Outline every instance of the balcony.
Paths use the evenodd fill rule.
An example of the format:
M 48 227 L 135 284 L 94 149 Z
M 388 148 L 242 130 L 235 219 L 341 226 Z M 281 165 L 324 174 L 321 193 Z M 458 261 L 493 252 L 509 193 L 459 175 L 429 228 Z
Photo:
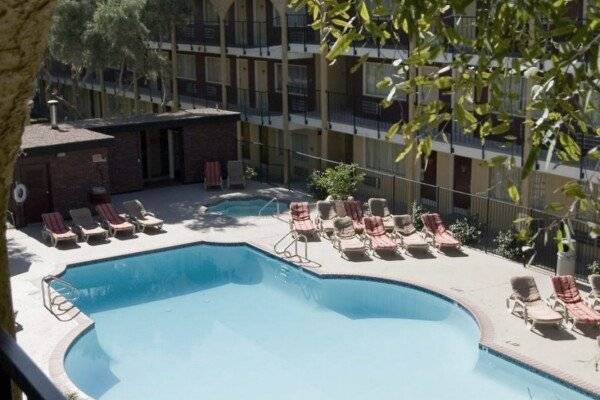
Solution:
M 320 91 L 310 91 L 304 88 L 290 86 L 288 89 L 288 100 L 289 120 L 300 125 L 305 125 L 320 128 L 321 124 L 320 99 Z
M 185 81 L 179 80 L 179 88 L 180 102 L 192 108 L 203 107 L 223 108 L 222 95 L 222 88 L 220 84 L 210 83 L 204 83 L 202 84 L 195 81 Z
M 246 89 L 237 89 L 237 96 L 235 104 L 229 104 L 230 109 L 239 111 L 244 120 L 249 121 L 263 125 L 273 125 L 275 119 L 281 119 L 282 115 L 281 108 L 281 94 L 268 91 L 261 91 Z
M 309 45 L 314 45 L 316 50 L 319 50 L 320 36 L 319 32 L 314 30 L 310 25 L 312 22 L 310 17 L 306 14 L 293 14 L 288 16 L 288 43 L 290 50 L 298 50 L 307 51 Z
M 277 46 L 281 46 L 281 30 L 278 24 L 279 19 L 275 18 L 270 20 L 264 21 L 230 20 L 226 22 L 226 44 L 228 53 L 235 53 L 237 49 L 243 55 L 250 55 L 267 56 L 271 55 L 271 48 Z

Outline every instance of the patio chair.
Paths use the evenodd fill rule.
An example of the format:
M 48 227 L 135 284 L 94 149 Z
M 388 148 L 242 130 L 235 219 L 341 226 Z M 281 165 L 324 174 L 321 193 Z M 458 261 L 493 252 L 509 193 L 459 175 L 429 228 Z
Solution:
M 326 236 L 332 234 L 334 231 L 334 220 L 337 216 L 335 209 L 335 205 L 333 201 L 317 201 L 316 205 L 317 211 L 317 216 L 315 219 L 315 223 L 318 230 L 322 235 Z
M 88 242 L 91 237 L 100 236 L 104 238 L 104 240 L 108 240 L 109 232 L 101 226 L 102 225 L 93 218 L 91 212 L 87 207 L 82 207 L 84 208 L 73 209 L 69 211 L 72 220 L 82 240 Z
M 352 219 L 354 228 L 357 234 L 363 234 L 365 227 L 363 219 L 364 219 L 362 205 L 359 201 L 353 200 L 347 200 L 343 202 L 346 215 Z
M 96 210 L 98 213 L 105 226 L 108 230 L 110 235 L 113 236 L 120 232 L 124 232 L 128 233 L 132 235 L 135 233 L 135 226 L 131 222 L 127 221 L 125 217 L 118 214 L 111 203 L 104 203 L 96 206 Z
M 381 254 L 382 253 L 392 253 L 397 251 L 398 245 L 387 233 L 383 224 L 383 219 L 378 216 L 364 217 L 365 229 L 365 233 L 370 245 L 371 250 L 375 253 Z
M 394 232 L 397 238 L 399 238 L 405 250 L 427 250 L 429 246 L 425 236 L 415 228 L 410 215 L 404 214 L 405 215 L 393 216 L 394 228 Z
M 596 310 L 600 310 L 600 274 L 593 274 L 588 276 L 588 280 L 591 286 L 591 291 L 586 296 L 588 303 L 592 308 Z
M 57 247 L 58 243 L 68 241 L 72 241 L 76 243 L 78 239 L 77 235 L 70 227 L 66 226 L 63 218 L 61 214 L 57 212 L 52 212 L 50 213 L 45 213 L 41 215 L 42 219 L 42 237 L 50 242 L 53 247 Z
M 204 169 L 204 186 L 205 190 L 211 187 L 218 187 L 223 190 L 223 186 L 221 172 L 221 166 L 219 161 L 206 161 Z
M 538 290 L 537 286 L 533 277 L 529 276 L 517 276 L 510 279 L 512 294 L 507 298 L 506 303 L 507 309 L 509 313 L 523 318 L 524 321 L 529 330 L 533 330 L 536 325 L 555 325 L 560 328 L 564 319 L 562 315 L 549 307 L 542 299 Z
M 427 236 L 431 238 L 435 247 L 439 249 L 450 248 L 460 249 L 461 245 L 460 241 L 453 236 L 452 232 L 447 229 L 446 228 L 439 214 L 435 213 L 431 213 L 429 214 L 422 214 L 421 219 L 424 225 L 423 229 Z
M 238 160 L 230 160 L 227 164 L 227 168 L 228 172 L 227 177 L 228 184 L 228 188 L 231 188 L 231 186 L 238 186 L 245 187 L 244 167 L 243 162 Z
M 367 248 L 363 240 L 356 234 L 352 219 L 347 216 L 343 217 L 336 217 L 333 221 L 333 225 L 334 229 L 332 239 L 334 248 L 339 251 L 342 257 L 347 256 L 350 254 L 361 254 L 366 255 L 367 251 Z
M 155 229 L 159 231 L 162 230 L 163 225 L 164 221 L 158 218 L 152 213 L 147 211 L 139 200 L 135 200 L 127 201 L 123 202 L 123 205 L 127 211 L 127 215 L 131 222 L 137 227 L 139 231 L 144 232 L 146 228 Z
M 313 236 L 316 232 L 316 228 L 310 218 L 310 214 L 309 207 L 307 202 L 290 202 L 290 212 L 291 216 L 290 225 L 290 229 L 297 234 L 308 236 Z
M 575 279 L 571 276 L 555 276 L 551 278 L 554 290 L 554 294 L 552 294 L 548 300 L 548 304 L 555 310 L 562 314 L 566 322 L 571 322 L 570 329 L 573 330 L 577 325 L 596 326 L 600 327 L 600 314 L 585 303 L 576 285 Z
M 369 198 L 368 203 L 369 211 L 372 216 L 377 216 L 382 218 L 386 231 L 393 231 L 395 226 L 394 225 L 393 217 L 389 210 L 386 199 L 382 198 Z

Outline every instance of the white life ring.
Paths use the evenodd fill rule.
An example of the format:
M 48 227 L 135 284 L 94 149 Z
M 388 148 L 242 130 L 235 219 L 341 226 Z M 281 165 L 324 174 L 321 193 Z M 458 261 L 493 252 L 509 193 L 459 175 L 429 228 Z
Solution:
M 25 185 L 21 183 L 17 183 L 14 188 L 13 191 L 13 198 L 15 202 L 20 204 L 21 203 L 25 202 L 25 201 L 27 197 L 27 189 Z

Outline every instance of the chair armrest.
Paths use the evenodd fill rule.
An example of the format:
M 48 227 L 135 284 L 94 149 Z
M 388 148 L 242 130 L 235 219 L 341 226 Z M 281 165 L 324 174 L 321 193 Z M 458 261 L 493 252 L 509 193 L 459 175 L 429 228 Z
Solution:
M 155 214 L 152 212 L 146 211 L 141 215 L 146 216 L 150 216 L 155 217 Z
M 553 310 L 558 311 L 559 306 L 565 313 L 567 310 L 565 303 L 561 300 L 557 298 L 555 294 L 553 294 L 547 298 L 547 303 Z

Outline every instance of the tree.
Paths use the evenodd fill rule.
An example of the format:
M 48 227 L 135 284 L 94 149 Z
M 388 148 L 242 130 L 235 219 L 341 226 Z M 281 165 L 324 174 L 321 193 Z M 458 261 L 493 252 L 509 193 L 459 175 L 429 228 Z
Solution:
M 5 218 L 14 169 L 14 163 L 20 148 L 22 132 L 28 112 L 27 103 L 33 95 L 35 81 L 41 61 L 46 49 L 51 20 L 55 5 L 55 0 L 22 0 L 10 3 L 10 7 L 0 6 L 0 24 L 2 31 L 0 35 L 0 54 L 3 61 L 0 66 L 0 82 L 2 82 L 3 94 L 0 98 L 0 134 L 2 149 L 0 153 L 0 214 L 3 220 L 0 226 L 0 327 L 14 336 L 15 331 L 8 262 Z
M 177 45 L 177 26 L 183 24 L 187 24 L 193 14 L 194 9 L 192 1 L 188 0 L 148 0 L 146 7 L 145 18 L 148 26 L 156 27 L 160 33 L 166 31 L 170 33 L 171 51 L 171 86 L 173 106 L 173 111 L 179 110 L 180 103 L 179 99 L 177 78 L 178 74 Z
M 64 64 L 70 68 L 71 78 L 73 83 L 71 103 L 72 109 L 78 112 L 79 94 L 79 87 L 82 75 L 85 71 L 85 60 L 82 56 L 85 50 L 85 45 L 82 38 L 90 20 L 94 12 L 94 5 L 91 0 L 60 0 L 57 5 L 53 20 L 49 38 L 49 52 L 52 58 Z
M 405 35 L 409 36 L 411 45 L 408 57 L 394 60 L 395 74 L 380 82 L 380 88 L 388 88 L 388 97 L 382 102 L 389 105 L 402 91 L 414 100 L 418 91 L 433 87 L 453 93 L 455 98 L 452 113 L 440 100 L 424 105 L 415 104 L 415 110 L 409 121 L 399 121 L 390 128 L 388 136 L 401 135 L 405 145 L 399 158 L 416 153 L 416 158 L 430 156 L 434 131 L 443 136 L 452 122 L 458 124 L 466 134 L 478 135 L 483 142 L 499 135 L 514 141 L 518 138 L 511 129 L 514 117 L 509 107 L 514 95 L 509 82 L 525 78 L 527 103 L 524 115 L 525 137 L 525 157 L 521 177 L 525 180 L 535 168 L 539 157 L 545 152 L 545 169 L 553 156 L 562 164 L 576 164 L 584 156 L 594 160 L 600 160 L 600 148 L 582 146 L 586 139 L 600 137 L 600 130 L 594 117 L 600 110 L 600 14 L 597 7 L 588 7 L 584 18 L 573 17 L 572 11 L 579 2 L 572 0 L 477 0 L 475 15 L 467 13 L 472 0 L 292 0 L 294 7 L 307 7 L 314 20 L 313 28 L 322 30 L 325 37 L 323 49 L 332 63 L 356 42 L 371 40 L 382 46 Z M 558 215 L 555 225 L 566 223 L 579 211 L 588 211 L 600 218 L 600 202 L 592 187 L 598 180 L 571 180 L 558 189 L 569 200 L 563 204 L 549 204 L 547 208 Z M 453 53 L 445 67 L 430 73 L 416 74 L 418 68 L 431 65 L 449 52 Z M 488 166 L 517 167 L 515 157 L 503 156 L 487 161 Z M 514 202 L 519 203 L 520 193 L 516 182 L 508 182 L 508 192 Z M 599 237 L 600 225 L 590 220 L 591 236 Z M 518 222 L 532 222 L 528 217 Z

